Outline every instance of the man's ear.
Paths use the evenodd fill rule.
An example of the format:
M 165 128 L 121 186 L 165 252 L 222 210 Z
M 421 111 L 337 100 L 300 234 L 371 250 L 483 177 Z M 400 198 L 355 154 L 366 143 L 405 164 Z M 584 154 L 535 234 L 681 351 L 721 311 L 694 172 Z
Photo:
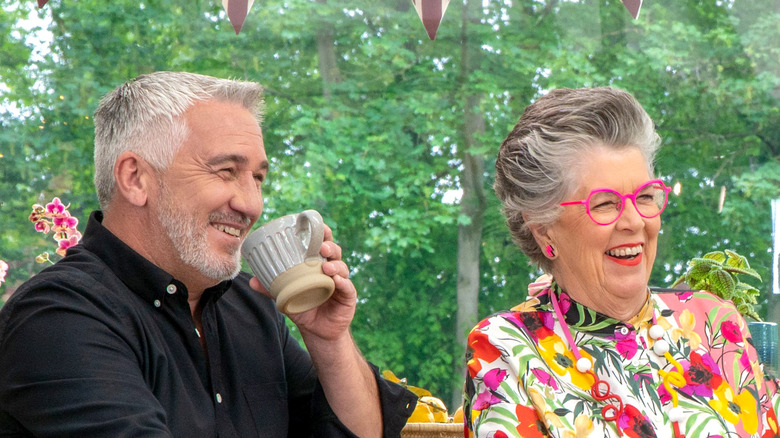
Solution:
M 146 205 L 150 190 L 156 182 L 154 175 L 154 171 L 148 163 L 136 153 L 127 151 L 120 154 L 115 163 L 113 171 L 116 183 L 116 193 L 131 204 L 140 207 Z

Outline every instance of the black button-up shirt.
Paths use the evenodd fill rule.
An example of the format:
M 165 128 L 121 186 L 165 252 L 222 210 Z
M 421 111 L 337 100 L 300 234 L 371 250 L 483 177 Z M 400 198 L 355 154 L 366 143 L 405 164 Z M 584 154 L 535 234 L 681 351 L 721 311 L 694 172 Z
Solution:
M 249 287 L 247 273 L 205 291 L 203 298 L 203 334 L 195 329 L 184 284 L 139 255 L 101 225 L 102 213 L 96 212 L 91 215 L 81 244 L 68 250 L 68 255 L 21 286 L 0 312 L 0 436 L 98 437 L 137 436 L 216 437 L 353 436 L 329 408 L 308 354 L 289 333 L 284 319 L 271 300 Z M 377 376 L 386 436 L 397 436 L 414 407 L 416 397 L 403 388 Z M 201 346 L 199 336 L 205 337 L 206 351 Z

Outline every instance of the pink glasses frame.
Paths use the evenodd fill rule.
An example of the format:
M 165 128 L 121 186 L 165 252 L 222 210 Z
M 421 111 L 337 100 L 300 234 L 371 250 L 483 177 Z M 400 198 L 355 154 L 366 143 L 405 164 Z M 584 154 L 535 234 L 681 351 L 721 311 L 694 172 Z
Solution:
M 585 200 L 564 202 L 560 203 L 560 206 L 585 204 L 587 214 L 594 223 L 605 226 L 616 222 L 621 216 L 626 204 L 626 199 L 631 199 L 638 214 L 644 218 L 653 218 L 659 216 L 665 209 L 667 205 L 669 193 L 672 189 L 664 184 L 660 179 L 655 179 L 647 182 L 638 187 L 633 193 L 624 195 L 614 190 L 607 188 L 598 188 L 591 191 Z M 614 193 L 621 199 L 621 207 L 615 219 L 607 223 L 600 223 L 594 219 L 590 212 L 589 205 L 590 198 L 595 192 L 606 191 Z M 659 209 L 658 213 L 650 216 L 643 215 L 636 204 L 636 197 L 643 189 L 652 184 L 658 184 L 664 189 L 664 201 L 663 206 Z

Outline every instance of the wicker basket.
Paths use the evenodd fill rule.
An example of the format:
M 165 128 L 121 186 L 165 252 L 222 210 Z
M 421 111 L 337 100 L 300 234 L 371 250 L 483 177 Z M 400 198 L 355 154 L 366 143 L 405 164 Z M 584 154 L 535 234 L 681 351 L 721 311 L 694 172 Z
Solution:
M 407 425 L 402 429 L 401 438 L 464 438 L 464 423 L 407 423 Z

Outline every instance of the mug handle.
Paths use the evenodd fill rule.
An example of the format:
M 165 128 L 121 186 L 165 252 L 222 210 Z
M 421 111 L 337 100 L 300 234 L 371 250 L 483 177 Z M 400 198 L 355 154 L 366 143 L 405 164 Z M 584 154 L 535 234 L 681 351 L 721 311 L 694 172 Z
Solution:
M 320 257 L 319 252 L 323 242 L 324 236 L 324 224 L 321 215 L 315 210 L 305 210 L 299 214 L 295 224 L 298 232 L 306 230 L 308 227 L 310 238 L 306 246 L 305 261 L 314 258 L 319 259 Z

